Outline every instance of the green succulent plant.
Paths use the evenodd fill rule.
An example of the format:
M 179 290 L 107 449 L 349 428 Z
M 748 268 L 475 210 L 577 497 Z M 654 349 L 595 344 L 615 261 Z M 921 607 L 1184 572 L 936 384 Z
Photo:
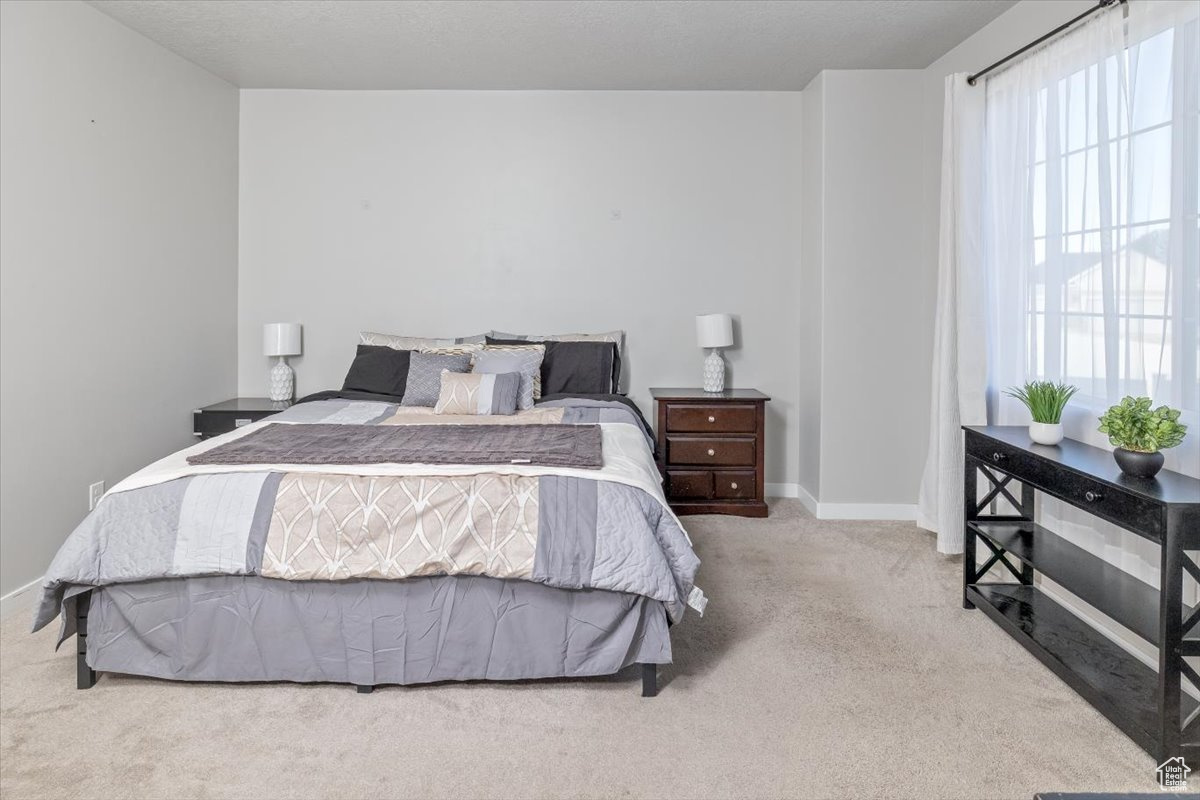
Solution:
M 1186 435 L 1187 426 L 1177 422 L 1181 412 L 1164 405 L 1151 410 L 1151 398 L 1126 396 L 1120 403 L 1109 408 L 1100 419 L 1099 431 L 1108 435 L 1111 445 L 1127 450 L 1148 453 L 1179 446 Z
M 1020 387 L 1010 387 L 1005 393 L 1019 400 L 1026 405 L 1032 415 L 1033 421 L 1039 423 L 1056 424 L 1060 422 L 1062 412 L 1070 398 L 1077 392 L 1077 387 L 1062 383 L 1055 383 L 1047 381 L 1031 381 Z

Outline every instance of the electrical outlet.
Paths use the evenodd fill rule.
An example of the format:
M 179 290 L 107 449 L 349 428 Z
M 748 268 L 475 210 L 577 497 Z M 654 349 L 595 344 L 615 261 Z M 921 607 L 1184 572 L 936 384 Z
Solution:
M 89 498 L 89 511 L 94 510 L 103 495 L 105 491 L 105 481 L 100 481 L 90 485 L 88 494 Z

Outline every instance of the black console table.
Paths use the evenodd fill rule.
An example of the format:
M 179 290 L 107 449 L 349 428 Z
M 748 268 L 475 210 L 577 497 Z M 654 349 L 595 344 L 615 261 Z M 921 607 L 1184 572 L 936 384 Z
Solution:
M 1188 552 L 1200 550 L 1200 481 L 1166 470 L 1152 480 L 1132 478 L 1119 472 L 1110 452 L 1067 439 L 1052 447 L 1033 444 L 1024 426 L 965 427 L 964 608 L 979 608 L 1160 763 L 1173 756 L 1200 760 L 1200 704 L 1180 688 L 1182 676 L 1200 689 L 1200 674 L 1186 659 L 1200 659 L 1200 607 L 1190 607 L 1181 600 L 1185 573 L 1200 583 L 1200 568 Z M 1160 545 L 1161 591 L 1034 523 L 1035 488 Z M 1159 648 L 1158 670 L 1151 669 L 1032 584 L 1035 572 L 1047 577 Z M 1009 516 L 985 514 L 994 500 L 1006 499 L 1018 512 Z M 1008 570 L 1014 582 L 983 582 L 988 571 L 998 566 Z M 989 484 L 981 500 L 977 489 L 980 474 Z M 986 560 L 978 564 L 979 542 Z

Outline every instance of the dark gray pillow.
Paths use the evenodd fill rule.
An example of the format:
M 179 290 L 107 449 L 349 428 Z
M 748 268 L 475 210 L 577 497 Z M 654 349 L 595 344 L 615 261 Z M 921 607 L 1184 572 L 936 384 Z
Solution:
M 441 384 L 441 374 L 443 369 L 455 373 L 465 373 L 471 370 L 471 354 L 440 354 L 411 352 L 407 380 L 403 398 L 401 402 L 401 406 L 435 406 L 439 396 Z
M 400 397 L 405 393 L 409 368 L 411 351 L 394 349 L 386 346 L 358 345 L 356 356 L 350 367 L 342 387 L 343 391 L 360 391 Z
M 614 394 L 619 383 L 620 363 L 618 344 L 614 342 L 591 341 L 569 342 L 548 341 L 542 342 L 546 347 L 541 366 L 541 391 L 542 395 L 557 394 Z M 488 337 L 487 344 L 521 344 L 527 342 Z

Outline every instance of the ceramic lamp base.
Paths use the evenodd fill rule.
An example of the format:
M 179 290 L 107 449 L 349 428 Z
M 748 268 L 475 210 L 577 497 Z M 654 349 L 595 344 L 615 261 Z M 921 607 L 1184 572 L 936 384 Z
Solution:
M 703 389 L 707 392 L 723 392 L 725 385 L 725 365 L 722 357 L 718 350 L 714 348 L 704 360 L 703 379 Z
M 282 356 L 270 372 L 269 397 L 272 401 L 287 401 L 292 399 L 294 391 L 294 372 Z

